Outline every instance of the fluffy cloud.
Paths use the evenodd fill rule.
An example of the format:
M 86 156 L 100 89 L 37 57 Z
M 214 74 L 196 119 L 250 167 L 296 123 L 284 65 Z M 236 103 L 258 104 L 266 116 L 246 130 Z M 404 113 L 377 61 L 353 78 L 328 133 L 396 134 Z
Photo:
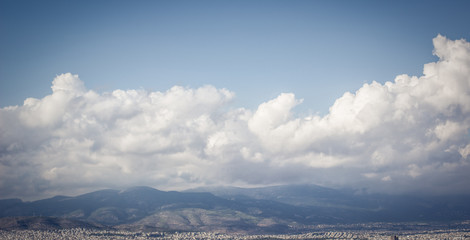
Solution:
M 86 88 L 78 76 L 68 73 L 57 76 L 52 83 L 52 94 L 40 99 L 27 98 L 22 106 L 13 106 L 0 109 L 0 191 L 3 197 L 36 198 L 58 194 L 74 194 L 95 189 L 111 187 L 119 188 L 136 185 L 147 185 L 165 189 L 180 189 L 203 185 L 237 185 L 244 186 L 273 184 L 310 183 L 368 189 L 376 191 L 404 192 L 409 191 L 470 193 L 470 132 L 470 44 L 464 40 L 453 41 L 439 35 L 433 41 L 439 61 L 424 65 L 423 75 L 419 77 L 403 75 L 397 76 L 393 82 L 365 84 L 354 93 L 346 93 L 336 101 L 325 116 L 312 115 L 300 118 L 293 109 L 303 102 L 290 93 L 284 93 L 273 99 L 259 105 L 257 109 L 231 109 L 228 105 L 235 93 L 210 86 L 193 89 L 176 86 L 165 92 L 149 92 L 141 90 L 117 90 L 107 93 L 97 93 Z

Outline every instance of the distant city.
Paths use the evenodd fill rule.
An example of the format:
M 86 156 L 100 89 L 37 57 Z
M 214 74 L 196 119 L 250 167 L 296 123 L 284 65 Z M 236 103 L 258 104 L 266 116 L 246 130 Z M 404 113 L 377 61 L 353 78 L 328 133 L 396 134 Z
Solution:
M 0 239 L 33 239 L 38 240 L 61 239 L 88 239 L 92 240 L 131 239 L 139 240 L 150 239 L 172 239 L 176 240 L 183 239 L 221 239 L 258 240 L 307 239 L 315 240 L 326 239 L 358 239 L 381 240 L 396 240 L 400 239 L 415 240 L 444 239 L 449 240 L 466 239 L 470 239 L 470 224 L 467 224 L 467 228 L 460 229 L 420 230 L 406 230 L 393 232 L 384 230 L 361 230 L 339 231 L 317 231 L 299 234 L 265 234 L 259 235 L 255 234 L 249 235 L 208 232 L 140 232 L 117 230 L 98 230 L 79 228 L 55 230 L 11 230 L 13 231 L 0 230 Z M 395 227 L 399 226 L 404 227 L 404 225 L 397 224 Z M 382 227 L 389 227 L 387 223 Z

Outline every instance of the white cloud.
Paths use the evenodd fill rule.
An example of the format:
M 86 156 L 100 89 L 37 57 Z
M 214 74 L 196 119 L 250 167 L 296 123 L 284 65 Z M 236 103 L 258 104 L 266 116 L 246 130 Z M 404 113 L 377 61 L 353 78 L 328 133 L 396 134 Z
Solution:
M 464 40 L 453 41 L 439 35 L 433 41 L 439 61 L 425 64 L 422 77 L 398 75 L 393 82 L 365 84 L 354 93 L 346 93 L 332 105 L 328 114 L 324 116 L 312 115 L 299 118 L 292 109 L 303 102 L 290 93 L 284 93 L 273 99 L 259 105 L 257 109 L 231 109 L 226 105 L 235 97 L 233 92 L 208 86 L 193 89 L 176 86 L 164 92 L 149 92 L 141 90 L 117 90 L 107 93 L 97 93 L 87 89 L 77 75 L 61 74 L 52 81 L 52 94 L 40 99 L 27 98 L 22 106 L 7 107 L 0 110 L 0 191 L 7 197 L 35 198 L 57 194 L 73 194 L 98 188 L 148 185 L 165 189 L 179 189 L 201 185 L 235 184 L 244 186 L 269 184 L 314 183 L 335 186 L 366 187 L 374 191 L 411 191 L 415 190 L 434 191 L 470 192 L 468 172 L 470 168 L 468 161 L 470 137 L 470 44 Z
M 381 179 L 381 180 L 385 182 L 392 181 L 391 177 L 390 176 L 386 176 Z
M 86 90 L 86 89 L 83 82 L 79 80 L 78 75 L 73 75 L 70 73 L 65 73 L 67 74 L 63 74 L 59 77 L 57 77 L 53 80 L 51 88 L 54 94 L 62 91 L 69 93 L 67 94 L 74 94 L 79 95 L 83 94 Z
M 470 144 L 466 145 L 465 147 L 459 148 L 459 152 L 461 155 L 463 159 L 467 159 L 467 158 L 470 154 Z

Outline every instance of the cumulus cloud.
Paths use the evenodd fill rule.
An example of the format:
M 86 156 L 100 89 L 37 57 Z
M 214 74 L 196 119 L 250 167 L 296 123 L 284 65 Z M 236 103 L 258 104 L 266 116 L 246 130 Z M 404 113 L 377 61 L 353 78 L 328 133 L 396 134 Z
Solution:
M 291 93 L 282 93 L 277 98 L 261 103 L 257 109 L 232 109 L 229 104 L 236 94 L 228 90 L 206 86 L 195 89 L 176 86 L 164 92 L 150 92 L 142 90 L 116 90 L 112 92 L 98 93 L 87 89 L 78 76 L 68 73 L 57 76 L 52 83 L 52 93 L 41 99 L 27 98 L 22 106 L 11 106 L 0 109 L 0 189 L 3 197 L 37 198 L 59 194 L 73 194 L 96 189 L 113 187 L 119 188 L 137 185 L 147 185 L 164 189 L 181 189 L 203 185 L 231 185 L 246 186 L 299 183 L 307 183 L 367 189 L 374 191 L 403 192 L 408 191 L 470 193 L 470 157 L 470 44 L 464 40 L 450 40 L 440 35 L 433 39 L 434 53 L 440 59 L 436 62 L 425 64 L 422 76 L 399 75 L 391 82 L 365 84 L 354 93 L 348 92 L 334 102 L 326 116 L 296 114 L 293 108 L 303 102 Z

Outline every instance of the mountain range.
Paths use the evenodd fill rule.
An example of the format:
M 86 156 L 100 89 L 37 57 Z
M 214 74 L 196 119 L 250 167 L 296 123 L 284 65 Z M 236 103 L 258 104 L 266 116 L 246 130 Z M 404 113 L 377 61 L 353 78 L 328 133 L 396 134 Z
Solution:
M 50 223 L 54 226 L 60 226 L 59 221 L 63 226 L 104 227 L 110 227 L 129 230 L 166 231 L 207 231 L 249 233 L 284 233 L 298 231 L 320 224 L 344 224 L 378 222 L 450 222 L 470 219 L 470 196 L 432 196 L 369 194 L 359 194 L 351 190 L 340 190 L 311 185 L 289 185 L 258 188 L 215 187 L 193 189 L 180 192 L 172 191 L 162 191 L 148 187 L 134 187 L 122 191 L 110 189 L 97 191 L 73 197 L 59 196 L 36 201 L 26 202 L 19 199 L 8 199 L 0 200 L 0 229 L 17 226 L 30 226 L 18 224 L 18 221 L 46 224 Z

